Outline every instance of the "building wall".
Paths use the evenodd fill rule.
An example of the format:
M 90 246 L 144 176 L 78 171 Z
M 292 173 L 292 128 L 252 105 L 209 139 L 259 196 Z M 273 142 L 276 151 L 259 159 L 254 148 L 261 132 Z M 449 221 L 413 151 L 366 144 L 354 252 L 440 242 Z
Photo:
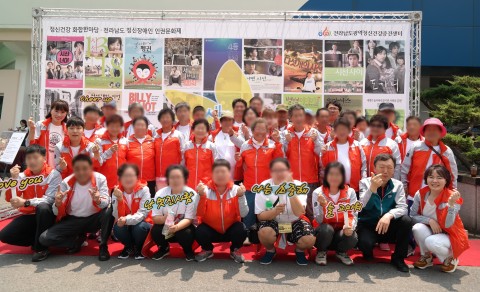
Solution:
M 18 92 L 18 85 L 20 81 L 20 70 L 0 70 L 0 95 L 4 96 L 1 116 L 0 131 L 4 131 L 15 126 L 16 114 L 15 110 L 12 111 L 12 108 L 16 108 Z

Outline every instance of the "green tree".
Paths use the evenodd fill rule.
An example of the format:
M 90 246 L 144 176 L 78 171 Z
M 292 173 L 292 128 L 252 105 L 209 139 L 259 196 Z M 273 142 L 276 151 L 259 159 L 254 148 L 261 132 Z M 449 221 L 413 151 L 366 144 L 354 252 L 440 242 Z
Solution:
M 421 94 L 421 100 L 430 111 L 431 116 L 439 118 L 444 123 L 448 130 L 449 134 L 444 138 L 444 142 L 450 146 L 461 163 L 468 168 L 474 163 L 480 165 L 480 139 L 479 135 L 480 127 L 480 77 L 466 76 L 454 76 L 454 79 L 446 84 L 440 85 L 436 87 L 424 90 Z

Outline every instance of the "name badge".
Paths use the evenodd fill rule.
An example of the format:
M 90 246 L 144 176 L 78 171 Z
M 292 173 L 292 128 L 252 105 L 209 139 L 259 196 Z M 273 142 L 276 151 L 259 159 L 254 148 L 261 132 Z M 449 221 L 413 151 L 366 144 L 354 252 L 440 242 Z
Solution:
M 279 223 L 278 225 L 280 235 L 281 234 L 292 233 L 292 224 L 290 223 Z

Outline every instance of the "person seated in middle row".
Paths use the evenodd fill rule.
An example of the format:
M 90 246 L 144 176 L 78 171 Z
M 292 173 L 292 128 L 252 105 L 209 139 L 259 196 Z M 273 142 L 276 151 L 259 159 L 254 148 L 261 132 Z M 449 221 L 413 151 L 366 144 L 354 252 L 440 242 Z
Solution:
M 196 229 L 196 239 L 202 248 L 202 252 L 196 256 L 196 261 L 201 262 L 209 258 L 213 257 L 213 247 L 212 242 L 231 242 L 230 252 L 230 256 L 236 263 L 243 263 L 244 259 L 239 250 L 242 246 L 247 236 L 247 231 L 244 224 L 240 220 L 248 214 L 248 208 L 245 196 L 245 188 L 242 183 L 240 186 L 234 185 L 231 179 L 231 165 L 226 159 L 218 159 L 213 163 L 212 180 L 205 184 L 200 183 L 197 188 L 200 199 L 197 211 L 197 215 L 201 223 Z
M 291 196 L 288 193 L 276 195 L 273 187 L 280 186 L 284 183 L 288 184 L 292 183 L 298 186 L 301 182 L 293 180 L 289 161 L 284 158 L 276 158 L 270 162 L 270 171 L 271 179 L 265 180 L 261 184 L 264 188 L 268 183 L 272 188 L 271 194 L 265 194 L 265 190 L 256 194 L 255 201 L 255 212 L 260 222 L 258 226 L 258 237 L 261 243 L 267 249 L 265 255 L 261 258 L 260 263 L 266 265 L 270 264 L 276 254 L 275 243 L 280 233 L 280 227 L 282 227 L 282 238 L 279 247 L 286 247 L 286 240 L 296 244 L 295 254 L 297 265 L 307 265 L 308 261 L 305 256 L 305 250 L 312 248 L 314 246 L 316 238 L 313 234 L 313 228 L 305 215 L 306 196 L 295 195 Z
M 115 217 L 116 223 L 113 227 L 113 233 L 115 237 L 119 239 L 124 246 L 123 250 L 118 257 L 120 259 L 126 259 L 133 253 L 136 260 L 145 259 L 141 252 L 144 242 L 151 228 L 152 218 L 151 220 L 150 211 L 145 208 L 145 204 L 151 197 L 148 187 L 139 181 L 139 176 L 140 172 L 138 167 L 134 164 L 124 164 L 117 170 L 120 185 L 114 187 L 112 199 L 113 216 Z
M 167 187 L 159 190 L 154 197 L 155 205 L 152 210 L 152 217 L 154 224 L 151 230 L 151 237 L 158 247 L 158 251 L 152 257 L 153 260 L 160 260 L 169 254 L 170 249 L 169 242 L 178 242 L 181 246 L 186 256 L 186 261 L 195 261 L 195 256 L 192 248 L 195 238 L 195 227 L 192 222 L 195 220 L 199 198 L 198 194 L 192 189 L 187 186 L 189 171 L 182 165 L 170 165 L 166 171 Z
M 352 259 L 347 255 L 347 251 L 355 247 L 358 240 L 355 230 L 357 219 L 357 212 L 353 211 L 346 211 L 342 212 L 338 211 L 338 204 L 345 204 L 354 205 L 357 201 L 355 190 L 349 187 L 345 184 L 346 180 L 345 167 L 339 162 L 331 162 L 326 166 L 323 184 L 323 186 L 318 188 L 313 192 L 312 199 L 315 217 L 314 226 L 317 225 L 316 230 L 316 247 L 318 251 L 315 261 L 320 265 L 327 265 L 327 250 L 332 249 L 336 251 L 336 256 L 344 265 L 353 265 Z M 333 208 L 326 207 L 331 203 Z
M 377 242 L 388 242 L 395 243 L 395 251 L 391 257 L 391 264 L 395 266 L 400 272 L 409 272 L 409 267 L 405 264 L 404 260 L 407 256 L 408 251 L 409 235 L 412 229 L 412 221 L 407 212 L 407 206 L 405 192 L 401 182 L 393 178 L 395 170 L 395 161 L 392 155 L 383 153 L 375 157 L 374 161 L 375 173 L 371 173 L 371 177 L 360 180 L 360 201 L 363 205 L 363 209 L 359 214 L 357 231 L 359 240 L 357 245 L 363 254 L 364 259 L 369 260 L 373 260 L 373 248 Z
M 39 240 L 41 244 L 48 247 L 53 246 L 67 247 L 70 254 L 79 252 L 86 238 L 86 233 L 90 232 L 94 233 L 101 229 L 101 237 L 99 252 L 99 261 L 107 261 L 110 257 L 107 244 L 108 238 L 111 232 L 111 224 L 112 210 L 108 207 L 110 203 L 110 197 L 105 176 L 99 173 L 93 171 L 93 163 L 91 159 L 88 155 L 80 154 L 74 158 L 72 162 L 74 174 L 63 180 L 58 189 L 55 195 L 55 199 L 52 209 L 57 218 L 57 223 L 41 234 Z

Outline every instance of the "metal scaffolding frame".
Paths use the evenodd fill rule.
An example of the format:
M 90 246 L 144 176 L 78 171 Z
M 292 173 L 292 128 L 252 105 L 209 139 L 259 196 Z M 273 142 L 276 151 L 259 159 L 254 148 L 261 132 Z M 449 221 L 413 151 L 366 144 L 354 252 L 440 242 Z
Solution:
M 39 8 L 32 8 L 33 23 L 32 42 L 31 107 L 31 116 L 39 120 L 39 110 L 41 82 L 40 78 L 42 43 L 43 37 L 42 24 L 43 18 L 58 18 L 67 17 L 89 19 L 109 19 L 114 15 L 116 19 L 121 18 L 130 19 L 180 20 L 239 20 L 243 21 L 274 20 L 292 21 L 347 22 L 409 22 L 411 26 L 410 49 L 410 89 L 409 102 L 410 114 L 419 115 L 420 109 L 421 37 L 421 25 L 422 15 L 421 11 L 389 12 L 352 12 L 344 11 L 340 12 L 330 11 L 293 11 L 285 12 L 277 11 L 265 12 L 243 11 L 174 11 L 162 10 L 142 11 L 106 9 L 108 10 Z

